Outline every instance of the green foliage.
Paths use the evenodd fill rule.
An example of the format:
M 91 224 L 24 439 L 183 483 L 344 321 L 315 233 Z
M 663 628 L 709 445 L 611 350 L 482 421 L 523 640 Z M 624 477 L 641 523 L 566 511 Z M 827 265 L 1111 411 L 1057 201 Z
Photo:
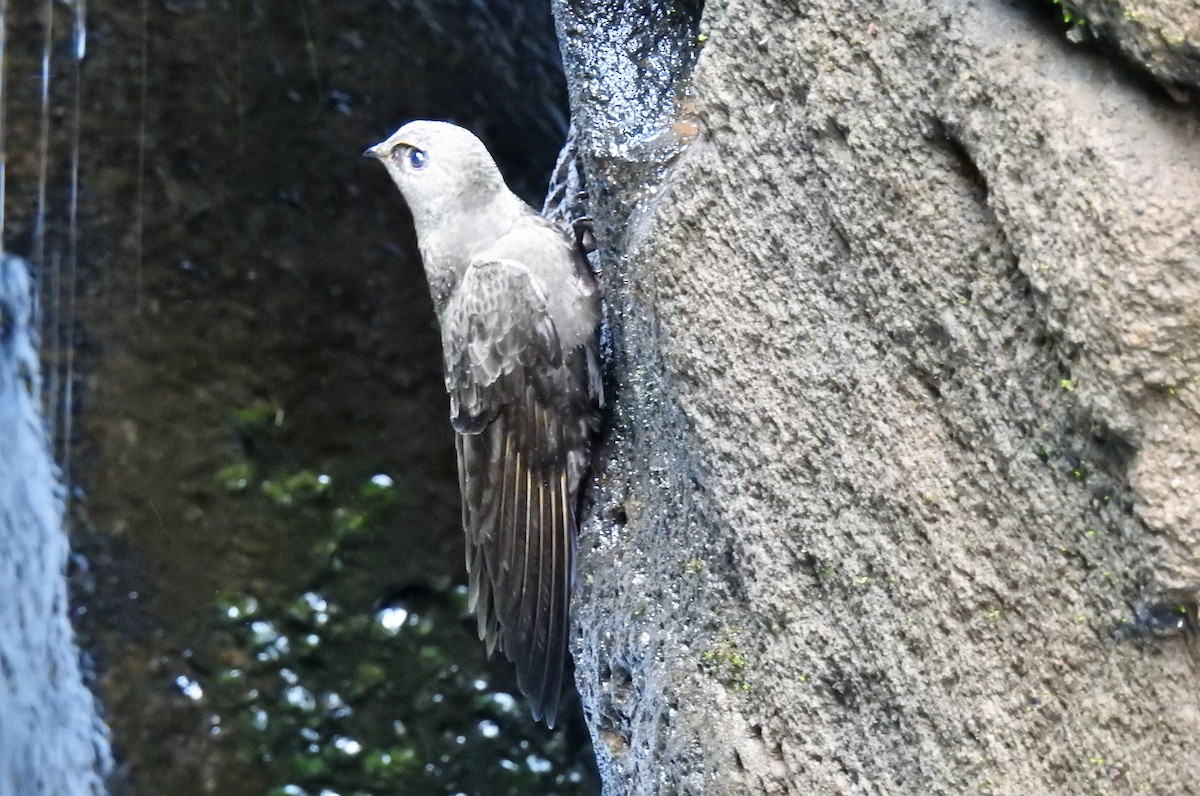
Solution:
M 521 796 L 525 794 L 585 794 L 595 790 L 588 749 L 570 741 L 562 727 L 552 732 L 533 720 L 522 697 L 510 691 L 508 665 L 490 666 L 474 634 L 464 586 L 421 588 L 406 596 L 365 589 L 355 576 L 373 567 L 367 548 L 381 529 L 420 515 L 420 500 L 410 485 L 379 473 L 364 479 L 336 478 L 307 468 L 263 474 L 245 460 L 220 469 L 216 482 L 261 503 L 262 512 L 283 512 L 294 523 L 320 522 L 327 529 L 310 553 L 313 572 L 297 581 L 308 585 L 292 593 L 222 592 L 213 603 L 222 630 L 201 684 L 218 729 L 235 743 L 239 757 L 267 773 L 274 796 L 469 793 Z
M 312 500 L 325 494 L 330 489 L 331 477 L 325 474 L 318 474 L 308 470 L 300 470 L 279 480 L 264 480 L 261 485 L 262 492 L 282 507 Z
M 221 469 L 215 476 L 215 480 L 225 489 L 232 492 L 244 492 L 255 477 L 255 470 L 252 463 L 243 460 L 231 464 Z

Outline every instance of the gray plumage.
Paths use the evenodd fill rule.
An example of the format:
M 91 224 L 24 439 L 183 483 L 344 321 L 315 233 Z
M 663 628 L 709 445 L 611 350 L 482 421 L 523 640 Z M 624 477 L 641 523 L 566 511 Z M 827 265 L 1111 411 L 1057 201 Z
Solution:
M 412 121 L 366 153 L 381 159 L 409 205 L 441 331 L 450 414 L 456 437 L 471 605 L 490 654 L 497 647 L 515 664 L 519 686 L 530 700 L 534 717 L 553 727 L 560 697 L 569 632 L 569 606 L 576 532 L 576 503 L 602 401 L 597 342 L 599 315 L 597 288 L 581 254 L 567 236 L 510 192 L 485 146 L 469 131 L 444 122 Z

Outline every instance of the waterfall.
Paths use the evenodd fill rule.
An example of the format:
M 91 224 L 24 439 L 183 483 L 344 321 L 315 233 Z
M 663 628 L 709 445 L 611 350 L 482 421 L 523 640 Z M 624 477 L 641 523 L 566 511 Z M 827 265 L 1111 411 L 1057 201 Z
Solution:
M 102 778 L 110 763 L 107 732 L 97 715 L 95 700 L 84 684 L 68 615 L 66 567 L 69 550 L 63 519 L 63 490 L 49 450 L 49 437 L 40 410 L 41 380 L 35 336 L 31 328 L 32 286 L 24 260 L 5 254 L 0 259 L 0 796 L 90 796 L 103 793 Z

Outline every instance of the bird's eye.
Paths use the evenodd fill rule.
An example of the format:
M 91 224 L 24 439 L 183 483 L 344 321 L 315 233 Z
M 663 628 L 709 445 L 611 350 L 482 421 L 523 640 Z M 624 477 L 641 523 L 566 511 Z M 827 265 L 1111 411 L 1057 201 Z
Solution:
M 426 152 L 415 147 L 410 149 L 407 156 L 410 167 L 415 170 L 419 170 L 424 168 L 428 165 L 429 158 Z

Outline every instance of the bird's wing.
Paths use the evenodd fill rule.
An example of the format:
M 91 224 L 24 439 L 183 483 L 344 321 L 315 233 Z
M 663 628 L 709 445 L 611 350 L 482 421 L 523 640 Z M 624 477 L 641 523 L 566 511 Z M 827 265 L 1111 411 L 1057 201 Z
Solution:
M 561 689 L 569 625 L 568 603 L 575 535 L 575 518 L 562 413 L 554 406 L 564 375 L 561 346 L 542 291 L 526 267 L 511 260 L 472 263 L 448 305 L 442 325 L 451 418 L 456 434 L 471 603 L 490 654 L 497 645 L 515 665 L 521 691 L 530 699 L 534 716 L 553 726 Z

